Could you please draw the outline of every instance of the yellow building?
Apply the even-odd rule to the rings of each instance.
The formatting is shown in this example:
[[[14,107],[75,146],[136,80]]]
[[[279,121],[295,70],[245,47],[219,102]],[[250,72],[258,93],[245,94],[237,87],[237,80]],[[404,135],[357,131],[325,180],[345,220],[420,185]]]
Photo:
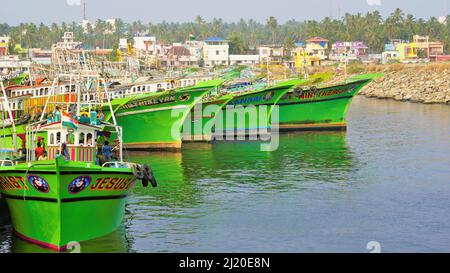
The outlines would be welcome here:
[[[395,49],[398,53],[399,51],[399,60],[402,61],[413,59],[417,59],[418,58],[418,54],[419,48],[416,43],[398,43],[397,45],[396,43]]]
[[[314,52],[307,52],[309,51],[303,48],[298,48],[295,54],[294,61],[295,59],[295,67],[297,71],[301,70],[305,67],[316,66],[320,66],[321,64],[322,59],[321,59],[320,55],[314,54]]]
[[[2,36],[4,37],[0,37],[0,56],[3,55],[8,55],[8,51],[9,43],[10,38],[6,36]]]

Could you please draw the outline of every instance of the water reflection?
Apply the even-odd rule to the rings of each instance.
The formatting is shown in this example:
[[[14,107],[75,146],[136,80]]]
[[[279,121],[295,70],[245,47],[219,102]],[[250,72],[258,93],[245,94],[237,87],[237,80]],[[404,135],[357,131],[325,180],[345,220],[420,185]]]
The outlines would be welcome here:
[[[292,193],[310,188],[333,187],[346,188],[348,182],[346,178],[353,168],[354,160],[346,144],[344,132],[332,132],[316,133],[295,133],[281,135],[280,148],[273,152],[261,152],[259,142],[226,142],[185,144],[180,153],[149,153],[129,154],[131,160],[138,162],[149,162],[153,166],[159,185],[157,189],[147,189],[137,188],[129,203],[132,222],[128,235],[135,240],[134,249],[151,252],[199,251],[214,251],[214,243],[209,242],[209,238],[203,240],[198,237],[210,230],[210,227],[223,216],[241,209],[242,201],[259,200],[259,195],[264,200],[268,200],[277,194]],[[226,229],[226,225],[220,228]]]

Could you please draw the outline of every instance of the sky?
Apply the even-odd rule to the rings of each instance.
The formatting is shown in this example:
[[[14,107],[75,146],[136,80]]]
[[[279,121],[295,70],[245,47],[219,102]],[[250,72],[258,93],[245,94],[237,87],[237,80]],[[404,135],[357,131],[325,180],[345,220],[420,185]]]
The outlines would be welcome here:
[[[173,22],[182,22],[193,21],[198,14],[208,21],[215,17],[220,18],[227,22],[235,22],[242,18],[265,22],[269,16],[275,16],[281,24],[291,19],[299,21],[314,19],[322,19],[326,17],[338,18],[346,13],[365,13],[369,11],[379,10],[383,16],[388,16],[396,7],[400,8],[406,13],[410,13],[419,18],[439,17],[450,13],[450,0],[317,0],[157,0],[28,0],[18,0],[10,1],[2,0],[2,11],[10,11],[3,12],[0,21],[12,25],[16,25],[22,22],[44,23],[79,22],[83,19],[82,2],[86,1],[86,10],[87,18],[92,21],[99,19],[120,18],[127,22],[137,21],[157,23],[164,21]]]

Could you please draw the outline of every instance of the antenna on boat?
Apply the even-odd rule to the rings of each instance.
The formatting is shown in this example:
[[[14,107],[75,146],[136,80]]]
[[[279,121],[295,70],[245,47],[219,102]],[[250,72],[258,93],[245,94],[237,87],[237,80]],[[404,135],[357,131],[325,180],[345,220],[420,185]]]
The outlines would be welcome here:
[[[12,125],[13,131],[13,136],[12,134],[13,140],[13,145],[14,151],[17,151],[17,131],[12,113],[9,103],[5,88],[4,87],[3,81],[0,81],[0,85],[3,96],[4,101],[2,106],[5,107]]]

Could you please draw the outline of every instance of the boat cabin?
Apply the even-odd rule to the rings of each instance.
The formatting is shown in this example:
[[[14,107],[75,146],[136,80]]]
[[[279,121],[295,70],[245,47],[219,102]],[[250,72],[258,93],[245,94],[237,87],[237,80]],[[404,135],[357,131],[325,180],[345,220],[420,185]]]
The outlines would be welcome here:
[[[41,127],[42,131],[47,131],[47,151],[49,160],[53,160],[61,151],[63,144],[67,144],[66,145],[69,160],[82,162],[94,162],[96,158],[96,145],[97,133],[101,131],[101,127],[97,126],[95,122],[91,122],[83,123],[78,120],[71,117],[64,112],[61,120],[46,124]]]

